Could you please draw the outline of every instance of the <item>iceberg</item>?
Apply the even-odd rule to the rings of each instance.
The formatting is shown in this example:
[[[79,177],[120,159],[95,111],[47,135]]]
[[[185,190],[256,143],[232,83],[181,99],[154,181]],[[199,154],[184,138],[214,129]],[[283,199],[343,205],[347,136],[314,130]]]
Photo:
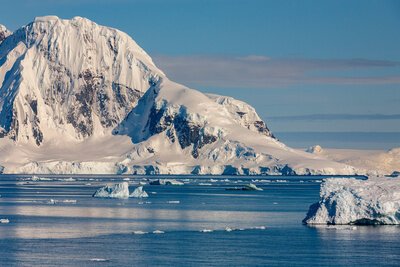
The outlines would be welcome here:
[[[3,218],[4,219],[0,219],[0,223],[9,223],[10,222],[9,219]]]
[[[143,186],[140,186],[136,188],[132,193],[131,195],[130,193],[130,197],[141,198],[147,198],[148,196],[148,194],[143,190]]]
[[[106,186],[99,189],[92,195],[92,197],[105,198],[117,198],[124,199],[129,198],[129,186],[127,182],[123,182],[123,183],[116,184],[112,186]]]
[[[362,225],[377,224],[400,224],[400,178],[378,177],[368,177],[367,181],[353,178],[333,178],[325,179],[321,185],[320,190],[320,200],[310,206],[307,216],[302,222],[306,224],[358,224]]]
[[[130,197],[139,198],[144,198],[148,197],[148,194],[143,190],[143,186],[140,186],[135,189],[130,195],[129,191],[129,184],[126,182],[121,182],[123,183],[116,184],[112,186],[106,186],[99,189],[92,195],[92,197],[107,198],[116,198],[125,199]]]
[[[259,188],[255,185],[251,183],[249,185],[245,185],[242,189],[242,190],[253,191],[263,191],[263,189]]]

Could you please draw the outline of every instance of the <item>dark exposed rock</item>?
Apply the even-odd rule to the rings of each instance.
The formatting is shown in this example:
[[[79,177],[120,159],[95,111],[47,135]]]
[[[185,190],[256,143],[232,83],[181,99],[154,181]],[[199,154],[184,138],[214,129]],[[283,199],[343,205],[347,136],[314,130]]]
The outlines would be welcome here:
[[[29,103],[32,110],[37,117],[37,100],[33,100]]]
[[[243,116],[247,113],[243,112],[237,112],[238,115],[242,118],[243,118]]]
[[[267,127],[267,126],[264,121],[256,121],[253,123],[254,125],[258,130],[258,132],[264,134],[273,138],[275,138],[273,134],[269,130]]]
[[[151,108],[147,125],[150,135],[154,135],[163,132],[167,130],[166,134],[172,143],[175,142],[175,137],[176,137],[181,148],[184,149],[190,146],[193,146],[192,155],[196,159],[199,155],[199,151],[204,145],[212,143],[218,140],[216,136],[205,134],[203,125],[198,125],[188,120],[187,117],[186,108],[182,106],[178,113],[170,114],[167,110],[165,103],[162,107],[158,109],[154,106]]]

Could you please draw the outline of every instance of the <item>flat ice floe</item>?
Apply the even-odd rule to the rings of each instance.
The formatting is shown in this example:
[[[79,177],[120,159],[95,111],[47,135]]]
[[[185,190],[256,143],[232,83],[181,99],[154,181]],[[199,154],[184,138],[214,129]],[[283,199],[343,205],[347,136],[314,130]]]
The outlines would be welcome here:
[[[368,180],[361,180],[353,178],[331,178],[327,179],[321,184],[320,193],[320,201],[311,205],[307,215],[303,222],[307,224],[400,224],[400,178],[376,177],[369,177]]]

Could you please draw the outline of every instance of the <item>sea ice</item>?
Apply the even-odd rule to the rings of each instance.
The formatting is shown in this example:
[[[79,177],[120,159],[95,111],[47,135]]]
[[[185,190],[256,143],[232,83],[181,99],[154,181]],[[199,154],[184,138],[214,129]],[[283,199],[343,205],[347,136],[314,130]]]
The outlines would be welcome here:
[[[203,229],[199,231],[205,233],[213,232],[213,230],[209,229]]]
[[[133,231],[132,233],[136,235],[141,235],[149,233],[147,232],[142,231],[138,230],[140,231]]]
[[[151,233],[156,234],[162,234],[166,232],[160,230],[156,230]]]
[[[151,181],[148,183],[151,185],[183,185],[185,184],[181,182],[174,179],[159,179]]]
[[[130,193],[130,197],[141,198],[147,198],[148,196],[148,194],[143,190],[143,186],[140,186],[136,188],[132,193],[131,195]]]
[[[307,215],[303,222],[307,224],[400,224],[400,178],[376,177],[370,177],[366,180],[362,180],[353,178],[330,178],[323,181],[320,188],[320,201],[311,205]]]
[[[99,189],[92,195],[93,197],[106,198],[119,198],[123,199],[125,198],[129,198],[129,186],[127,182],[121,182],[123,183],[113,185],[111,186],[106,186]]]
[[[0,219],[0,223],[9,223],[10,222],[9,219]]]

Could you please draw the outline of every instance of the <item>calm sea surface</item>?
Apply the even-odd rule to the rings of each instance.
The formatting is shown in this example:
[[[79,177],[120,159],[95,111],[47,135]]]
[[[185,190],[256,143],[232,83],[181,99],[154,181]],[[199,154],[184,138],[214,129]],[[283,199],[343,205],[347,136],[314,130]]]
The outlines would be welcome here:
[[[144,189],[149,195],[148,199],[101,199],[90,197],[99,187],[129,179],[130,191],[153,177],[138,176],[42,176],[0,175],[0,219],[8,219],[10,223],[0,223],[0,266],[213,266],[400,266],[400,226],[310,227],[301,223],[310,205],[319,200],[319,188],[321,177],[299,177],[183,176],[169,177],[185,182],[183,186],[163,185],[144,185]],[[265,191],[229,191],[224,189],[248,184],[253,178],[253,183]],[[205,229],[212,232],[200,232]],[[158,230],[164,233],[152,233]]]

